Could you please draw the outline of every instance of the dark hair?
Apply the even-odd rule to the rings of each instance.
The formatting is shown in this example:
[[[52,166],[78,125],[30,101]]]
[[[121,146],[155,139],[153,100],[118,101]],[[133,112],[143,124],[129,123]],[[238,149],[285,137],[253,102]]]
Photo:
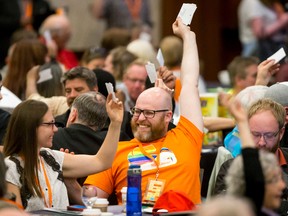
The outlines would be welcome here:
[[[39,83],[37,83],[37,89],[40,95],[48,98],[54,96],[63,96],[64,94],[64,90],[62,82],[61,84],[61,80],[63,73],[62,69],[60,66],[58,62],[53,60],[54,61],[52,61],[41,66],[40,65],[39,72],[40,72],[46,69],[51,69],[52,79]]]
[[[119,46],[126,46],[130,43],[131,39],[131,34],[129,30],[118,28],[110,28],[103,33],[103,36],[101,42],[101,47],[105,48],[108,52],[113,49]]]
[[[9,65],[7,74],[3,81],[3,85],[11,91],[17,96],[21,99],[23,99],[25,94],[26,86],[26,77],[27,73],[33,66],[37,65],[41,65],[45,63],[45,59],[48,52],[47,47],[39,41],[34,39],[34,40],[25,40],[20,41],[16,43],[11,58]]]
[[[7,189],[6,181],[5,177],[6,171],[7,169],[4,161],[4,157],[1,151],[0,154],[0,198],[4,197],[6,195]]]
[[[115,80],[114,76],[110,73],[102,69],[94,69],[93,71],[95,74],[97,78],[98,87],[98,91],[106,97],[108,96],[107,88],[106,87],[105,83],[106,83],[110,82],[113,86],[115,92],[116,88],[115,84]]]
[[[95,59],[104,58],[106,58],[107,54],[107,52],[104,48],[98,47],[92,47],[88,49],[83,53],[81,60],[81,63],[85,63],[86,64]]]
[[[23,173],[24,177],[22,184],[26,186],[28,190],[32,195],[36,195],[42,197],[40,190],[34,180],[39,180],[38,175],[38,152],[37,133],[37,129],[41,123],[44,115],[48,112],[48,106],[44,102],[33,100],[28,100],[21,103],[14,109],[9,121],[6,134],[4,141],[4,153],[5,157],[14,155],[15,154],[20,155],[23,159],[25,163]]]
[[[62,78],[62,82],[64,85],[65,86],[67,80],[72,80],[78,78],[84,80],[87,84],[90,90],[93,90],[97,85],[97,79],[93,71],[90,70],[86,68],[81,66],[77,66],[64,73],[63,77]]]

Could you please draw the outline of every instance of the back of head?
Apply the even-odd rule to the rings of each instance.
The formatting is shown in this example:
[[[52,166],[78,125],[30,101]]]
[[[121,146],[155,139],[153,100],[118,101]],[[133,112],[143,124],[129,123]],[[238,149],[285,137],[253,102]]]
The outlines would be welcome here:
[[[152,44],[149,42],[145,40],[138,39],[131,42],[127,45],[127,50],[134,54],[135,55],[139,58],[149,61],[155,64],[156,68],[157,68],[159,64],[156,58],[156,52]]]
[[[97,92],[87,92],[77,96],[72,105],[72,109],[73,108],[77,109],[78,113],[78,121],[88,126],[100,129],[104,127],[108,117],[108,115],[106,111],[106,99],[101,93]]]
[[[226,176],[225,180],[227,187],[227,194],[237,196],[241,196],[245,195],[246,186],[244,172],[243,159],[242,155],[240,155],[234,159],[230,167]],[[264,180],[268,180],[269,176],[270,178],[271,171],[275,170],[279,165],[278,161],[275,155],[275,154],[268,152],[264,150],[259,150],[259,158],[260,162],[263,172],[264,176]]]
[[[249,201],[243,198],[240,198],[236,196],[231,196],[227,195],[225,196],[218,196],[208,200],[200,206],[196,216],[249,216],[255,216],[254,211],[253,213],[252,207]]]
[[[56,61],[52,61],[50,62],[45,64],[41,66],[40,65],[39,72],[41,72],[45,70],[50,70],[52,75],[52,78],[43,82],[39,83],[37,83],[37,88],[38,92],[41,96],[48,97],[48,98],[54,96],[63,96],[64,94],[64,90],[63,85],[61,81],[62,75],[63,75],[63,71],[60,65]]]
[[[280,82],[282,83],[277,83],[269,87],[265,94],[265,98],[268,98],[280,104],[285,107],[288,106],[288,82]]]
[[[182,65],[181,64],[183,52],[183,43],[181,39],[175,36],[168,36],[164,38],[163,38],[160,43],[160,47],[163,55],[163,57],[165,60],[165,64],[168,68],[172,68],[178,66]]]
[[[62,78],[62,82],[64,85],[65,86],[67,80],[72,80],[77,78],[80,79],[84,80],[87,84],[89,88],[92,91],[96,86],[97,88],[97,80],[96,76],[94,72],[86,68],[81,66],[77,66],[64,73]]]
[[[126,46],[130,43],[131,39],[131,34],[128,30],[120,28],[110,28],[104,32],[101,42],[101,47],[105,48],[108,52],[113,49],[119,46]]]
[[[251,86],[247,87],[241,91],[236,95],[236,99],[239,100],[243,107],[244,107],[247,109],[254,103],[260,99],[264,98],[265,93],[266,93],[268,88],[267,86],[255,85],[256,86]]]
[[[23,98],[22,94],[24,94],[26,83],[26,74],[32,67],[36,65],[40,65],[44,64],[48,53],[47,47],[39,41],[34,39],[30,40],[31,39],[26,39],[20,41],[16,43],[9,62],[7,75],[3,81],[3,85],[6,87],[20,98]]]
[[[106,87],[105,83],[109,83],[109,82],[113,85],[114,91],[116,88],[115,79],[113,75],[110,73],[104,70],[100,69],[96,69],[92,71],[96,74],[98,86],[98,91],[106,97],[108,96],[107,88]]]
[[[114,69],[113,74],[116,80],[122,80],[124,72],[130,63],[137,59],[137,56],[127,50],[126,47],[120,46],[121,47],[117,47],[112,50],[111,50],[109,54],[112,55],[112,59],[113,69]]]
[[[56,43],[58,47],[59,48],[63,48],[69,40],[71,36],[71,29],[70,22],[66,15],[62,15],[54,14],[47,17],[42,24],[39,31],[42,36],[46,30],[47,31],[48,30],[50,32],[51,36]]]
[[[83,54],[81,58],[81,65],[84,66],[88,64],[93,60],[98,59],[105,59],[107,55],[107,51],[103,48],[99,47],[92,47],[85,50],[85,52]]]
[[[246,68],[251,65],[255,65],[254,64],[258,65],[259,61],[260,60],[256,57],[251,57],[253,56],[248,57],[238,56],[231,61],[227,68],[227,71],[228,69],[231,85],[234,86],[235,84],[235,78],[238,77],[242,79],[245,79],[246,77]]]

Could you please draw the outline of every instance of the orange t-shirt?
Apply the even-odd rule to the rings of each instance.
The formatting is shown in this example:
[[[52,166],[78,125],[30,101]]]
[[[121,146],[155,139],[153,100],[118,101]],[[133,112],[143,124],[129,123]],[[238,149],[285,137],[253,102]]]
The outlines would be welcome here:
[[[155,157],[158,157],[157,152],[160,152],[160,158],[159,179],[165,180],[164,192],[170,190],[177,190],[186,193],[194,204],[201,204],[200,169],[200,160],[203,137],[203,133],[189,121],[181,115],[181,117],[177,127],[167,132],[166,136],[153,142],[147,143],[143,143],[142,145],[146,152]],[[130,163],[141,165],[142,173],[142,197],[143,197],[149,177],[155,179],[157,170],[155,162],[143,154],[138,146],[140,142],[136,138],[129,141],[119,142],[119,144],[115,158],[111,168],[100,173],[89,176],[84,183],[94,185],[106,192],[110,195],[115,190],[118,198],[118,202],[121,203],[121,188],[127,186],[127,170]]]

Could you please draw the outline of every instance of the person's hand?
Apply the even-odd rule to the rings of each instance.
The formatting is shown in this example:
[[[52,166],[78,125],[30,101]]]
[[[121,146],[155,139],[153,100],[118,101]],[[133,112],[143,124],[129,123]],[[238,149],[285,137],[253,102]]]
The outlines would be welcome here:
[[[166,91],[172,96],[174,92],[174,89],[171,89],[166,86],[162,79],[156,79],[155,84],[154,86],[157,87],[159,87],[165,90]]]
[[[246,111],[239,101],[234,98],[236,97],[231,97],[231,95],[224,93],[220,93],[220,98],[222,105],[228,108],[229,112],[230,112],[237,122],[246,121],[247,121],[247,115]]]
[[[59,151],[72,154],[72,155],[76,154],[74,152],[70,152],[70,150],[68,149],[60,148],[60,150]]]
[[[186,25],[183,23],[181,18],[179,17],[178,16],[175,22],[174,22],[172,26],[173,32],[176,36],[178,36],[182,38],[184,38],[185,35],[189,33],[193,33],[195,35],[191,30],[190,32],[190,27]]]
[[[162,79],[166,86],[167,87],[171,90],[175,89],[175,84],[176,78],[172,71],[168,70],[168,68],[164,66],[162,67],[160,67],[158,71],[158,78]]]
[[[280,64],[275,64],[275,60],[271,60],[273,59],[269,60],[265,60],[261,62],[258,66],[257,71],[256,85],[264,85],[266,86],[269,82],[272,76],[278,72],[279,70]]]
[[[109,117],[112,123],[113,122],[117,122],[122,123],[123,119],[124,111],[123,104],[117,97],[115,103],[112,99],[112,93],[108,94],[106,102],[106,109]]]
[[[39,78],[39,67],[40,67],[38,64],[37,66],[33,66],[28,72],[26,76],[27,82],[30,81],[34,83],[36,83]]]

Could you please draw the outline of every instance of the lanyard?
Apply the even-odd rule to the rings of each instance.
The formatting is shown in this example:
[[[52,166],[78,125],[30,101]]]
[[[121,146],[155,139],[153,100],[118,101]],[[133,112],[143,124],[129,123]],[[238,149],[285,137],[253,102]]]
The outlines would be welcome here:
[[[49,199],[47,203],[47,201],[44,193],[39,182],[37,181],[36,181],[40,189],[42,196],[44,200],[44,203],[46,207],[52,207],[52,192],[50,182],[46,172],[46,170],[44,166],[44,164],[41,157],[40,156],[40,161],[42,169],[46,184],[48,192],[48,199]]]
[[[158,148],[160,149],[156,151],[156,156],[157,154],[156,161],[153,156],[152,157],[149,153],[148,154],[145,150],[142,145],[142,143],[139,143],[139,148],[140,150],[143,154],[144,155],[152,160],[155,164],[157,168],[157,169],[155,178],[157,182],[157,180],[159,176],[159,172],[160,160],[160,152],[161,148]]]
[[[125,2],[131,15],[134,21],[135,20],[139,20],[139,16],[141,8],[142,0],[125,0]]]

